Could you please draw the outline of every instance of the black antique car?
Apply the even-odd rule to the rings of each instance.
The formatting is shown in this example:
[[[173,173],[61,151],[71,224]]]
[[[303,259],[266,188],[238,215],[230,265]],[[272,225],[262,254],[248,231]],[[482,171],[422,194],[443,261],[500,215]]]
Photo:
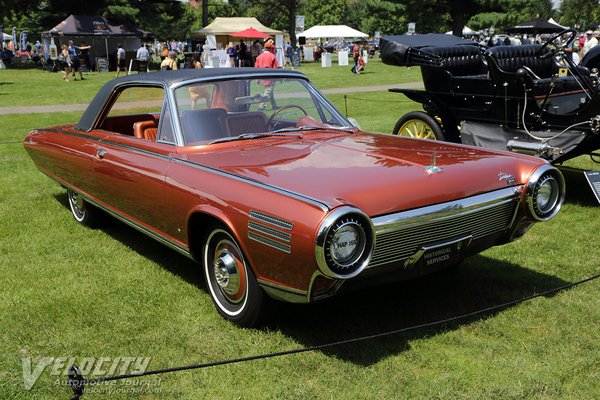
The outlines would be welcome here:
[[[551,37],[543,44],[511,46],[483,47],[473,41],[442,34],[388,36],[381,39],[381,57],[384,63],[399,66],[420,66],[425,90],[389,89],[403,94],[412,100],[422,104],[424,111],[410,112],[399,119],[392,133],[400,135],[456,142],[535,155],[556,163],[584,154],[590,154],[594,160],[600,161],[600,154],[594,152],[600,148],[600,92],[597,69],[600,65],[600,45],[589,51],[579,65],[575,65],[567,52],[576,35],[575,30],[566,30]]]

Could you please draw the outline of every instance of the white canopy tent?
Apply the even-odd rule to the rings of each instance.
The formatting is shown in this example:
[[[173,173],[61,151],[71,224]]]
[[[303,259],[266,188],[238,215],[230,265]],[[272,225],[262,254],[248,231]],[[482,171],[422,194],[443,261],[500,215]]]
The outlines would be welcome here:
[[[298,37],[315,38],[361,38],[368,37],[368,35],[355,29],[349,27],[345,25],[316,25],[307,30],[297,35]]]
[[[474,36],[479,34],[479,32],[477,31],[472,30],[472,29],[465,25],[463,28],[462,33],[463,36]],[[451,34],[454,32],[450,31],[449,31],[445,33],[447,34]]]
[[[3,32],[3,36],[2,40],[5,41],[9,41],[13,39],[13,37],[12,36],[7,34]]]

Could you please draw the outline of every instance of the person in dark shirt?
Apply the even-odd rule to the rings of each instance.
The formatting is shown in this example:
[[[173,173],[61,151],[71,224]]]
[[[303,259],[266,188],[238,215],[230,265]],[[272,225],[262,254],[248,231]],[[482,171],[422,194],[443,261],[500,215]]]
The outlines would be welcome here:
[[[92,45],[84,46],[75,46],[72,40],[69,40],[69,44],[67,50],[69,54],[69,57],[71,61],[71,67],[73,80],[77,80],[76,77],[76,72],[79,71],[80,79],[82,80],[86,79],[83,76],[81,69],[81,63],[79,57],[79,53],[83,50],[90,49]]]

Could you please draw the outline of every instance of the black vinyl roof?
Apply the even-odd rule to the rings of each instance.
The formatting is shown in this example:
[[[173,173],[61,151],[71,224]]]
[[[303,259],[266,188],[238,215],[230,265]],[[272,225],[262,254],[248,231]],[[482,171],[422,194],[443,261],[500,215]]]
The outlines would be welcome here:
[[[205,68],[201,69],[186,69],[135,74],[114,79],[106,83],[98,92],[82,116],[76,127],[78,130],[89,131],[92,129],[95,122],[104,108],[105,104],[110,100],[112,94],[122,86],[148,85],[161,86],[166,88],[176,85],[183,84],[187,81],[202,80],[210,81],[240,78],[280,77],[307,79],[305,75],[299,72],[280,69],[260,68]]]
[[[449,34],[418,34],[416,35],[407,35],[385,36],[381,37],[380,42],[380,53],[382,61],[386,64],[398,66],[407,66],[412,65],[409,57],[410,53],[423,48],[432,47],[448,47],[464,45],[473,46],[477,46],[479,44],[469,39],[465,39]]]

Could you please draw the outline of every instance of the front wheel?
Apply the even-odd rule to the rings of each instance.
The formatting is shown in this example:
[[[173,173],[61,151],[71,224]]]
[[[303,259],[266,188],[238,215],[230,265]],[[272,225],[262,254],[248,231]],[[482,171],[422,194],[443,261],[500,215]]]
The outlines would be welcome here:
[[[215,306],[220,315],[226,319],[241,326],[250,327],[258,325],[264,315],[267,303],[270,300],[259,286],[235,238],[224,228],[219,227],[213,229],[206,238],[204,249],[203,269],[208,288]]]
[[[436,120],[425,112],[416,111],[414,112],[409,112],[399,119],[394,128],[393,134],[401,136],[421,139],[440,140],[446,140],[442,128]]]

